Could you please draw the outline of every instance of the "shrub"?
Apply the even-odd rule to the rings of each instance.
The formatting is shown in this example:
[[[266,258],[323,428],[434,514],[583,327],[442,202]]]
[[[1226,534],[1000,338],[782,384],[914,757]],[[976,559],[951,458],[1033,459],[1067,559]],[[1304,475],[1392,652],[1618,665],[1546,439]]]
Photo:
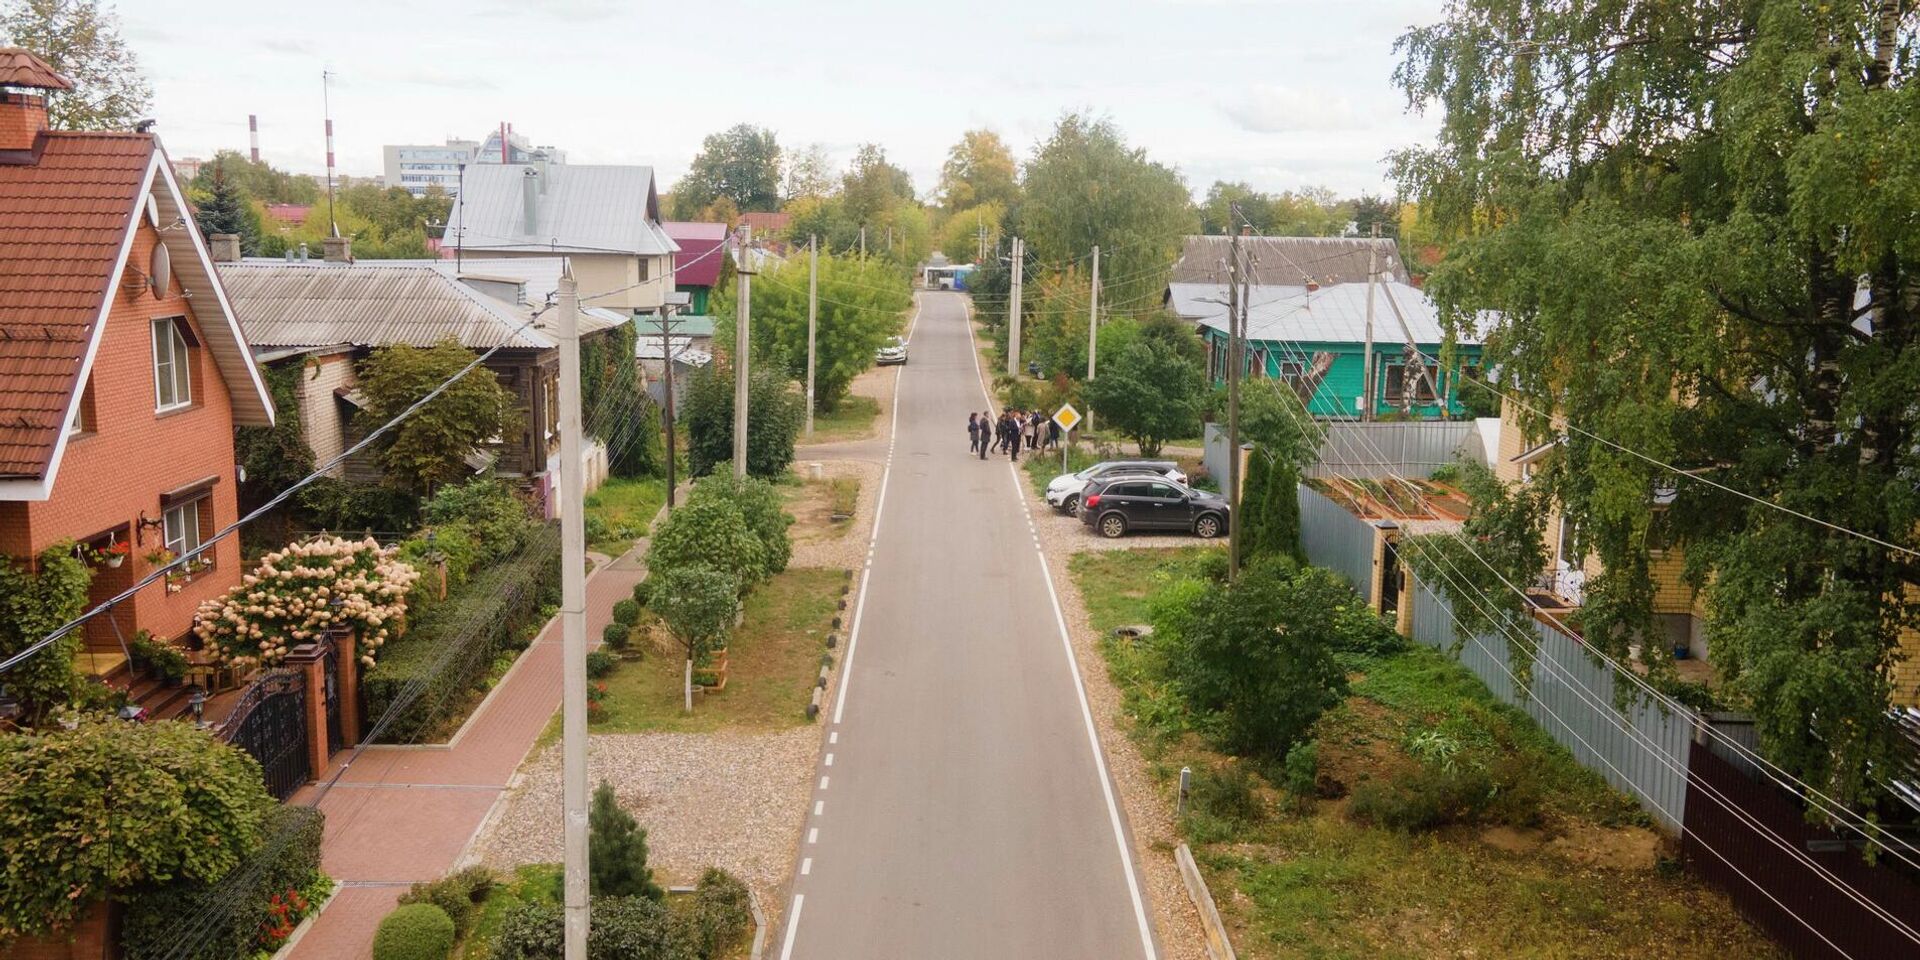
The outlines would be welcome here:
[[[445,911],[431,903],[414,903],[398,907],[381,921],[375,935],[371,955],[374,960],[447,960],[455,941],[455,924]]]
[[[1297,743],[1287,752],[1283,765],[1283,786],[1287,793],[1300,801],[1315,796],[1318,776],[1318,760],[1317,741],[1308,740]]]
[[[278,665],[291,647],[319,638],[326,630],[348,626],[358,635],[361,662],[372,667],[377,652],[405,615],[407,594],[420,575],[414,567],[397,559],[395,548],[382,548],[371,537],[358,542],[324,535],[265,555],[240,584],[221,597],[202,602],[195,614],[194,632],[220,660],[238,665]]]
[[[694,896],[690,919],[691,935],[694,947],[702,958],[716,958],[724,955],[743,940],[751,930],[753,919],[750,891],[740,880],[720,869],[710,867],[700,878]]]
[[[638,896],[604,896],[593,899],[591,910],[588,956],[592,960],[698,960],[699,956],[675,914],[656,900]]]
[[[401,906],[419,903],[431,904],[442,910],[453,922],[456,938],[464,937],[471,928],[477,905],[486,899],[496,882],[493,873],[485,867],[476,866],[466,868],[430,882],[416,883],[397,900]]]
[[[619,661],[612,652],[605,650],[594,650],[588,652],[586,656],[586,672],[588,677],[592,679],[601,679],[611,674],[618,665]]]
[[[620,807],[612,787],[603,780],[594,793],[590,813],[589,865],[590,869],[590,890],[595,895],[616,897],[639,896],[658,901],[664,897],[664,890],[652,881],[652,871],[647,865],[646,831]]]
[[[517,551],[525,534],[534,526],[528,506],[503,480],[486,478],[440,488],[424,506],[423,519],[429,525],[461,524],[472,531],[489,559],[498,559]]]
[[[622,599],[614,603],[611,610],[612,621],[616,623],[631,626],[637,623],[641,610],[641,604],[631,599]]]
[[[0,659],[20,652],[78,615],[87,607],[89,585],[93,574],[74,554],[73,543],[62,541],[44,550],[32,563],[0,556],[0,645]],[[80,678],[72,663],[82,639],[82,631],[68,631],[36,655],[23,661],[5,675],[6,689],[23,703],[27,722],[35,723],[49,711],[67,701]]]
[[[748,528],[764,548],[766,569],[773,574],[785,570],[791,556],[791,546],[787,531],[794,519],[784,511],[784,500],[773,484],[756,476],[738,480],[730,474],[716,474],[704,478],[693,486],[689,499],[689,503],[712,499],[723,499],[739,510]]]
[[[1195,771],[1190,784],[1189,800],[1190,810],[1233,823],[1252,823],[1264,818],[1264,807],[1257,793],[1258,781],[1251,771],[1237,763],[1220,768],[1201,767]]]
[[[89,904],[115,890],[178,879],[205,883],[219,879],[257,849],[263,822],[275,805],[263,786],[260,768],[250,756],[187,724],[87,721],[74,730],[0,737],[0,876],[0,940],[65,928]],[[75,852],[81,837],[112,838],[114,842],[90,845],[83,857]]]
[[[794,444],[804,420],[804,399],[776,365],[757,363],[752,365],[749,376],[748,473],[760,477],[777,477],[785,473],[793,458]],[[677,417],[686,434],[690,472],[696,476],[705,476],[731,460],[733,444],[733,373],[730,365],[715,363],[694,374]]]
[[[1520,754],[1507,753],[1486,761],[1426,762],[1387,781],[1368,781],[1354,787],[1348,813],[1356,819],[1404,832],[1422,832],[1453,824],[1498,824],[1523,827],[1537,825],[1542,817],[1543,792],[1534,761]]]
[[[613,538],[613,529],[604,518],[598,514],[588,513],[583,519],[585,541],[590,544],[605,542]]]
[[[707,567],[696,566],[670,569],[658,575],[661,588],[656,610],[667,628],[686,650],[688,659],[698,659],[725,633],[732,623],[737,608],[739,589],[730,575]]]
[[[545,900],[527,900],[517,905],[508,912],[494,941],[491,960],[562,960],[564,948],[564,919],[559,905]]]
[[[630,638],[632,627],[618,622],[612,622],[604,626],[602,635],[603,643],[610,649],[616,651],[623,651],[626,647]]]
[[[122,929],[122,945],[128,960],[227,960],[273,946],[272,941],[290,932],[289,918],[275,915],[275,901],[305,900],[311,910],[332,886],[320,871],[320,846],[324,830],[324,815],[315,808],[299,806],[274,806],[262,820],[261,845],[250,851],[243,867],[249,882],[237,889],[224,878],[217,884],[189,879],[135,888],[127,894]],[[199,918],[197,943],[181,953],[184,917]]]
[[[727,500],[710,496],[681,507],[669,514],[656,531],[646,559],[650,570],[657,575],[675,570],[699,566],[723,572],[735,581],[739,593],[743,594],[766,577],[769,569],[766,549],[749,527],[740,508]]]
[[[647,579],[635,584],[632,594],[633,601],[642,608],[646,607],[650,602],[652,589],[651,580]]]

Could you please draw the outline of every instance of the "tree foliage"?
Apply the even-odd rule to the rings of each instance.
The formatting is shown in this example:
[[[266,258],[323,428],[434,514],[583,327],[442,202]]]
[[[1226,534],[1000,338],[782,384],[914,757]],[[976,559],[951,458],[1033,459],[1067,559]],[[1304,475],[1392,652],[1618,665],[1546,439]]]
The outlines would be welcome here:
[[[689,503],[717,500],[726,503],[739,512],[747,527],[761,545],[764,565],[768,573],[778,573],[785,570],[791,557],[791,543],[786,530],[795,521],[785,512],[783,496],[773,483],[756,477],[736,478],[729,473],[716,473],[703,478],[691,488]]]
[[[521,419],[515,396],[499,383],[498,376],[484,367],[477,367],[388,433],[377,444],[389,484],[424,495],[443,483],[454,482],[471,473],[463,458],[495,437],[510,437],[520,429]],[[376,426],[392,419],[464,369],[474,358],[474,354],[450,338],[425,349],[401,343],[376,349],[360,366],[360,385],[368,403],[358,416]]]
[[[771,573],[768,550],[749,523],[741,507],[727,497],[709,495],[671,511],[654,532],[647,557],[649,568],[655,576],[671,570],[702,568],[718,571],[730,580],[738,596],[764,580]],[[666,599],[661,595],[670,581],[656,582],[652,600],[656,607]]]
[[[255,162],[244,153],[224,148],[216,152],[210,160],[203,164],[190,186],[198,191],[211,192],[216,174],[232,181],[249,197],[264,203],[304,205],[315,203],[320,197],[319,189],[311,177],[297,175],[274,167],[264,161]]]
[[[842,198],[849,216],[856,225],[867,224],[870,230],[881,215],[898,204],[915,202],[916,196],[910,175],[903,169],[889,162],[883,147],[873,142],[860,145],[842,178]],[[869,246],[874,240],[870,232]]]
[[[1242,532],[1242,558],[1245,563],[1264,556],[1278,556],[1304,563],[1297,492],[1299,473],[1313,459],[1322,435],[1293,392],[1275,380],[1258,380],[1242,392],[1240,419],[1243,440],[1252,444],[1237,521]]]
[[[641,386],[635,357],[638,332],[634,322],[627,322],[600,335],[583,338],[580,344],[582,372],[582,406],[588,420],[588,429],[607,446],[610,456],[610,472],[617,477],[648,477],[660,472],[663,453],[660,412]]]
[[[823,144],[815,143],[805,148],[788,154],[785,167],[784,196],[790,201],[801,198],[823,198],[831,194],[836,187],[838,180],[833,164]]]
[[[783,476],[793,458],[794,445],[804,419],[804,399],[786,376],[784,359],[764,358],[752,365],[749,373],[748,424],[748,474],[761,477]],[[699,477],[731,462],[733,454],[733,375],[731,365],[716,362],[694,374],[683,405],[675,412],[679,423],[686,429],[691,473]]]
[[[1634,648],[1656,677],[1672,673],[1662,644],[1637,642],[1651,633],[1649,552],[1662,542],[1683,546],[1691,580],[1705,590],[1714,661],[1728,693],[1755,713],[1763,751],[1817,788],[1850,801],[1866,795],[1869,764],[1888,747],[1888,684],[1901,628],[1913,625],[1920,568],[1906,555],[1683,478],[1590,438],[1596,434],[1764,501],[1910,548],[1920,519],[1920,424],[1911,403],[1920,375],[1915,273],[1920,270],[1920,142],[1911,133],[1920,117],[1913,6],[1895,2],[1814,5],[1786,0],[1660,5],[1571,5],[1529,0],[1475,0],[1454,5],[1440,23],[1405,34],[1397,80],[1415,105],[1444,105],[1438,144],[1396,157],[1399,179],[1450,248],[1428,287],[1457,330],[1476,309],[1498,309],[1504,319],[1486,351],[1507,392],[1529,405],[1521,424],[1533,440],[1565,436],[1538,480],[1605,565],[1587,584],[1586,641],[1622,659]],[[1678,485],[1666,510],[1650,509],[1655,490]]]
[[[738,606],[739,589],[736,580],[728,574],[708,566],[695,565],[673,567],[650,575],[656,583],[651,605],[673,636],[686,650],[688,659],[697,659],[706,653],[729,629]]]
[[[262,820],[274,806],[252,757],[185,723],[130,724],[115,720],[83,721],[77,729],[0,737],[0,875],[0,944],[19,936],[64,929],[93,901],[137,885],[183,879],[212,883],[232,869],[257,845]]]
[[[232,234],[240,237],[243,254],[254,254],[258,244],[258,223],[250,216],[252,212],[247,198],[237,182],[227,176],[217,161],[209,180],[210,188],[204,201],[198,204],[194,212],[195,220],[203,235]]]
[[[983,248],[989,258],[999,247],[1002,235],[1002,224],[1006,211],[1000,203],[990,202],[953,212],[946,217],[940,228],[935,247],[953,262],[966,263],[978,261]]]
[[[1143,456],[1157,456],[1162,444],[1169,439],[1192,436],[1199,432],[1201,406],[1204,393],[1203,372],[1199,364],[1160,339],[1142,336],[1125,345],[1117,355],[1102,361],[1095,379],[1084,384],[1082,395],[1102,424],[1136,441]]]
[[[1038,145],[1025,173],[1025,197],[1021,207],[1021,230],[1030,256],[1042,264],[1057,264],[1084,258],[1095,244],[1102,248],[1104,297],[1117,308],[1158,301],[1184,235],[1194,232],[1197,222],[1184,180],[1175,169],[1150,160],[1143,149],[1131,147],[1111,121],[1072,112],[1059,119],[1049,139]]]
[[[911,288],[903,273],[882,261],[822,254],[819,259],[816,334],[816,408],[822,411],[833,411],[855,377],[873,366],[876,352],[888,337],[901,332],[905,312],[912,304]],[[779,364],[786,378],[804,383],[807,363],[809,264],[803,254],[757,274],[752,290],[753,355],[757,362]],[[730,288],[715,292],[713,314],[731,318],[737,309],[737,294]],[[731,351],[734,331],[730,324],[721,324],[715,340]]]
[[[1245,182],[1215,181],[1209,188],[1199,208],[1202,233],[1218,235],[1235,233],[1246,227],[1261,235],[1298,236],[1336,236],[1344,233],[1353,205],[1341,201],[1326,187],[1308,187],[1298,190],[1269,193],[1256,190]]]
[[[95,0],[8,0],[0,9],[0,40],[29,50],[74,84],[73,90],[51,95],[47,116],[51,128],[65,130],[129,130],[148,113],[152,97],[151,87],[140,68],[138,59],[122,38],[118,15]]]
[[[45,549],[31,564],[0,556],[0,660],[13,656],[46,637],[85,611],[92,574],[84,562],[75,557],[73,542],[60,541]],[[29,724],[38,723],[52,709],[70,701],[80,680],[71,663],[85,632],[74,629],[4,674],[5,690],[21,702],[24,718]]]
[[[773,131],[743,123],[706,136],[685,177],[675,185],[673,193],[676,215],[691,218],[695,212],[721,199],[729,200],[740,211],[771,211],[779,209],[779,192],[782,178],[781,151]]]
[[[665,892],[653,879],[653,872],[648,865],[647,833],[621,806],[611,785],[603,780],[593,794],[589,816],[589,841],[590,891],[593,896],[642,897],[656,901],[664,900]]]
[[[949,213],[986,204],[997,204],[1003,209],[1015,205],[1019,198],[1016,163],[1012,153],[1002,138],[990,129],[968,130],[950,150],[941,171],[939,194],[942,207]]]

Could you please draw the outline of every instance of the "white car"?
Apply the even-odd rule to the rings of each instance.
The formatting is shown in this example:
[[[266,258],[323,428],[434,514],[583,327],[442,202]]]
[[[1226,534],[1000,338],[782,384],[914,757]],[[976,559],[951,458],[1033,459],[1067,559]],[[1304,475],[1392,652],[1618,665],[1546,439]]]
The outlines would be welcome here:
[[[1117,460],[1101,462],[1074,473],[1059,475],[1049,482],[1045,495],[1047,502],[1057,510],[1077,516],[1082,489],[1092,480],[1123,473],[1151,474],[1165,477],[1184,485],[1188,479],[1173,460]]]
[[[905,365],[908,360],[908,353],[906,341],[902,337],[895,336],[890,338],[879,349],[876,354],[876,365]]]

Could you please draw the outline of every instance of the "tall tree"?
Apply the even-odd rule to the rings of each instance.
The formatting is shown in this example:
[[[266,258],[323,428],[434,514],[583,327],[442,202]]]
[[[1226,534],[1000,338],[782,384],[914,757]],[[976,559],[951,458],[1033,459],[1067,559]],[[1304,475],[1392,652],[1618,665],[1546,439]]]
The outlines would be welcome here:
[[[210,162],[203,164],[192,186],[197,189],[210,191],[215,171],[237,183],[247,195],[264,203],[306,205],[315,203],[319,198],[319,189],[312,177],[294,174],[274,167],[264,161],[255,162],[246,155],[233,150],[218,150]]]
[[[848,214],[855,223],[872,226],[882,213],[903,202],[914,202],[915,196],[910,174],[887,161],[885,150],[877,144],[869,143],[860,146],[842,181],[842,198]]]
[[[816,350],[816,408],[821,411],[833,411],[855,376],[873,366],[875,353],[887,337],[899,332],[913,295],[905,274],[881,260],[823,254],[820,258]],[[761,272],[752,289],[753,355],[757,362],[779,362],[788,378],[804,381],[807,359],[808,313],[808,262],[803,256]],[[720,290],[712,308],[716,316],[733,316],[735,295],[732,290]],[[730,353],[733,340],[732,325],[722,324],[717,339]]]
[[[232,234],[240,238],[243,252],[249,255],[256,253],[259,236],[259,225],[247,197],[236,182],[225,175],[216,161],[215,169],[209,178],[211,188],[204,202],[199,203],[194,212],[196,222],[203,235]]]
[[[1703,588],[1721,694],[1754,712],[1763,751],[1817,788],[1842,799],[1862,800],[1891,736],[1885,714],[1900,629],[1915,625],[1920,566],[1913,556],[1784,512],[1793,510],[1911,549],[1920,517],[1920,423],[1911,404],[1920,375],[1920,222],[1912,214],[1920,188],[1920,84],[1916,84],[1916,9],[1906,0],[1814,5],[1793,0],[1713,0],[1684,4],[1575,4],[1530,0],[1462,0],[1438,24],[1405,34],[1397,80],[1413,103],[1444,105],[1438,144],[1397,157],[1400,181],[1451,247],[1428,286],[1458,330],[1477,309],[1500,310],[1501,328],[1485,342],[1504,391],[1526,404],[1521,423],[1532,438],[1565,440],[1538,479],[1606,567],[1586,584],[1585,641],[1623,659],[1635,650],[1656,678],[1672,675],[1665,644],[1638,642],[1653,634],[1649,553],[1662,546],[1683,546],[1692,581]],[[1591,437],[1596,434],[1763,500],[1756,504],[1623,453]]]
[[[833,193],[837,184],[837,178],[832,161],[823,144],[815,143],[803,149],[790,153],[786,162],[784,195],[789,201],[799,198],[825,198]]]
[[[781,182],[781,151],[773,131],[743,123],[705,138],[686,175],[674,188],[676,203],[684,209],[704,207],[721,198],[730,199],[740,211],[771,211],[779,209],[779,190]]]
[[[1027,168],[1021,218],[1028,254],[1042,264],[1068,262],[1087,256],[1094,244],[1102,247],[1104,301],[1117,310],[1156,300],[1184,236],[1198,227],[1185,183],[1176,170],[1148,159],[1143,149],[1130,147],[1112,122],[1083,114],[1067,114],[1058,121],[1050,138],[1038,146]]]
[[[379,453],[390,484],[425,496],[440,485],[470,474],[464,457],[496,436],[513,436],[522,420],[513,393],[502,386],[493,371],[480,367],[467,374],[383,437]],[[461,371],[473,360],[473,353],[450,338],[428,349],[402,344],[379,348],[361,364],[360,381],[368,403],[360,415],[377,425],[392,419]]]
[[[998,134],[983,128],[964,132],[962,139],[951,148],[942,169],[939,187],[941,205],[948,213],[983,204],[997,203],[1004,209],[1018,202],[1018,192],[1016,162],[1010,150]]]
[[[109,9],[104,11],[97,0],[8,0],[0,10],[0,39],[33,52],[74,84],[74,90],[52,96],[48,110],[50,126],[61,130],[130,130],[151,106],[151,87],[139,67],[138,59],[121,38],[119,17]]]
[[[1101,366],[1098,377],[1082,385],[1082,396],[1101,421],[1118,432],[1135,440],[1142,456],[1156,457],[1165,441],[1198,433],[1204,385],[1201,365],[1158,338],[1142,336],[1123,347],[1119,354]]]

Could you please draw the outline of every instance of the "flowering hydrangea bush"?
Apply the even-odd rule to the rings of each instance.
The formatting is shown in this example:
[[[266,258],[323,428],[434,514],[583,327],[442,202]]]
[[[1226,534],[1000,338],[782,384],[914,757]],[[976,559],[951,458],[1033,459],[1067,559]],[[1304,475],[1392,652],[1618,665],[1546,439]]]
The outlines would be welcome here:
[[[374,539],[354,540],[321,536],[265,555],[241,583],[223,597],[202,603],[196,614],[194,630],[218,659],[240,666],[280,664],[291,648],[317,639],[327,630],[344,627],[355,630],[361,662],[371,667],[378,649],[402,625],[408,592],[420,575],[414,567],[395,558],[395,550],[381,548]]]

